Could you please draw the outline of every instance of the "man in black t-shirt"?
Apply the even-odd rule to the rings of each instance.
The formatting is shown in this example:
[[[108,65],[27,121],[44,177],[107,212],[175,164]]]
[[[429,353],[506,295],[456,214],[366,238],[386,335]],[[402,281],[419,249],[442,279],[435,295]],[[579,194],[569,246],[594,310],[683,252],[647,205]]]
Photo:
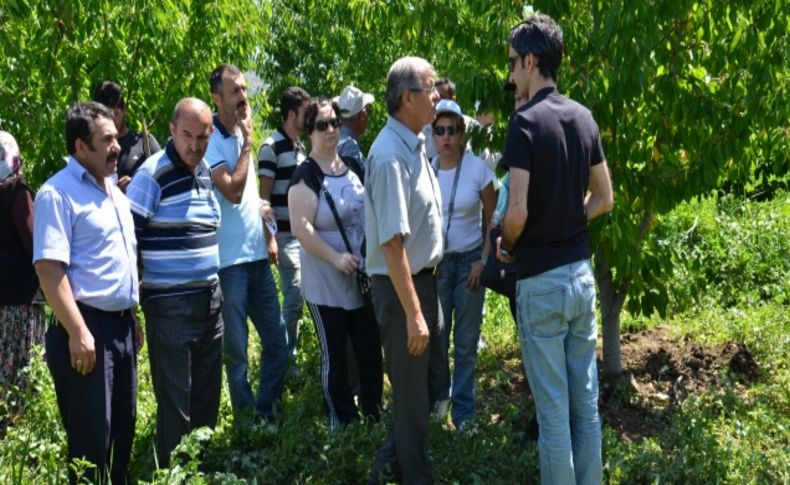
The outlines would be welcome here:
[[[118,186],[124,193],[136,169],[152,154],[161,150],[157,141],[150,133],[145,136],[130,129],[125,123],[125,118],[127,114],[127,109],[122,91],[119,85],[109,81],[104,81],[94,89],[93,100],[98,102],[112,109],[114,116],[113,120],[118,132],[118,142],[121,148],[117,166]]]
[[[591,267],[587,227],[588,221],[610,210],[613,204],[612,188],[597,125],[586,107],[561,95],[556,88],[557,71],[563,54],[562,31],[549,16],[536,14],[511,30],[509,41],[510,82],[516,85],[516,96],[530,99],[511,116],[503,160],[509,171],[510,188],[508,208],[503,220],[503,234],[499,244],[498,259],[507,262],[515,260],[519,279],[516,292],[519,334],[528,380],[535,400],[540,431],[539,440],[541,483],[561,483],[596,484],[602,481],[601,428],[597,404],[598,388],[595,354],[597,331],[595,316],[595,282]]]

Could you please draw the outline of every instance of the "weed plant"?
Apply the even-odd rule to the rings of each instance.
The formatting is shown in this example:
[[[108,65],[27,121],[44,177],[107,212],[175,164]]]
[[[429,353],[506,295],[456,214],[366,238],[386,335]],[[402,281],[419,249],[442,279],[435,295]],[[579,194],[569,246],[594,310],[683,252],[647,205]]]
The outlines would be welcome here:
[[[790,200],[786,194],[763,203],[711,199],[685,204],[661,220],[656,232],[676,247],[676,276],[669,284],[674,306],[666,318],[625,316],[624,323],[632,328],[667,324],[675,336],[688,336],[711,346],[733,340],[748,344],[762,371],[757,383],[746,385],[728,379],[722,368],[723,386],[682,402],[666,431],[635,443],[608,428],[604,428],[604,479],[606,483],[790,483],[790,318],[787,282]],[[201,429],[186,437],[176,452],[179,457],[170,469],[158,469],[153,447],[156,404],[151,387],[146,347],[139,357],[138,415],[131,473],[138,483],[172,484],[257,483],[338,484],[363,483],[390,419],[386,408],[381,423],[354,423],[334,434],[329,433],[319,385],[320,358],[311,321],[305,312],[297,372],[287,378],[283,411],[274,424],[262,424],[232,413],[226,388],[221,396],[220,423],[215,430]],[[529,484],[538,482],[538,449],[524,431],[535,410],[526,391],[515,328],[505,299],[489,293],[486,300],[483,331],[486,345],[478,357],[478,415],[474,426],[463,432],[454,431],[450,422],[431,422],[430,451],[441,483]],[[65,439],[48,370],[38,350],[29,369],[33,386],[22,391],[23,415],[15,421],[0,444],[0,484],[60,484],[67,480]],[[253,336],[250,343],[251,376],[257,375],[260,342]],[[385,405],[391,397],[385,381]]]

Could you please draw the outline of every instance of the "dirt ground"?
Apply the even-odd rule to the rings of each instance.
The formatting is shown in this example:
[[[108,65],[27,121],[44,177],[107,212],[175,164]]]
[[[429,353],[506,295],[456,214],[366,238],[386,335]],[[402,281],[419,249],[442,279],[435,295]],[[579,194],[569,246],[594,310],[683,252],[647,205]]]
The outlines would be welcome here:
[[[667,328],[659,327],[633,333],[623,334],[621,338],[621,354],[624,373],[620,378],[613,379],[602,373],[601,350],[600,341],[598,348],[598,362],[600,386],[599,408],[605,425],[615,429],[624,440],[640,441],[646,437],[657,435],[667,428],[679,403],[690,395],[698,395],[709,389],[721,385],[724,378],[748,385],[759,378],[759,369],[753,355],[745,345],[738,343],[730,343],[721,347],[704,346],[691,340],[677,340],[669,337]],[[507,393],[511,395],[527,394],[527,399],[531,401],[519,354],[505,360],[502,370],[507,374]],[[523,428],[528,429],[530,416],[524,416]],[[494,415],[491,422],[496,422],[501,417]]]
[[[707,347],[691,340],[676,340],[668,337],[667,327],[660,327],[634,333],[624,334],[621,339],[624,376],[619,380],[613,380],[601,374],[601,397],[599,403],[601,414],[606,425],[617,430],[625,440],[639,440],[659,433],[667,427],[676,406],[689,395],[698,395],[707,390],[719,386],[725,378],[746,384],[754,382],[759,376],[759,369],[753,355],[745,345],[738,343],[729,343],[722,347]],[[599,347],[599,370],[601,365]]]

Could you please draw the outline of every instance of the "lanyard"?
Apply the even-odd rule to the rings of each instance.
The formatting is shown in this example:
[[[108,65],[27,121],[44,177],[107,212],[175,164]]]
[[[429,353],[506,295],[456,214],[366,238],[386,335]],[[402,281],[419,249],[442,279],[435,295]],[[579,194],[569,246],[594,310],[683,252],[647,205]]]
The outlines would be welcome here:
[[[446,250],[448,246],[448,236],[454,208],[455,197],[464,154],[462,153],[460,158],[457,164],[452,187],[450,199],[448,205],[448,210],[446,226],[444,236],[444,249]],[[438,155],[434,160],[434,170],[438,180],[439,161]]]

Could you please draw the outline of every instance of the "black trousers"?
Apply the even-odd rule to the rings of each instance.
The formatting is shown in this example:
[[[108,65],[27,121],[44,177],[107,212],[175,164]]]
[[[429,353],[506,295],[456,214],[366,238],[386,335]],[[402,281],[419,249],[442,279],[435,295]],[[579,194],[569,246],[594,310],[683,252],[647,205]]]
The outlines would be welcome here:
[[[383,370],[379,329],[372,307],[368,304],[353,310],[315,304],[308,302],[308,307],[315,325],[322,356],[321,375],[322,387],[325,404],[329,418],[330,430],[335,431],[340,424],[346,424],[358,418],[357,410],[348,381],[347,339],[350,339],[358,364],[360,392],[359,396],[363,414],[367,418],[378,421],[380,412],[383,382]]]
[[[153,387],[157,403],[156,434],[156,449],[160,467],[168,467],[171,451],[178,445],[182,437],[195,429],[203,426],[214,427],[217,423],[221,386],[223,324],[221,314],[222,295],[218,284],[211,288],[184,295],[144,298],[142,304],[146,320],[147,338]]]
[[[428,347],[420,356],[413,356],[407,351],[408,336],[405,313],[389,277],[376,275],[372,279],[372,294],[374,309],[379,322],[385,357],[385,368],[392,386],[393,404],[393,421],[390,426],[387,438],[378,451],[371,470],[370,483],[378,483],[380,473],[388,466],[396,476],[401,475],[404,483],[409,484],[434,483],[435,471],[427,452],[430,411],[438,396],[440,389],[439,384],[449,379],[447,362],[448,356],[441,337],[443,322],[434,274],[422,274],[411,277],[431,336]]]
[[[47,363],[53,378],[60,414],[67,434],[69,459],[82,458],[96,465],[96,469],[87,470],[85,478],[94,483],[107,483],[107,470],[113,484],[123,484],[128,482],[128,469],[135,429],[137,377],[136,354],[134,339],[134,321],[130,311],[110,313],[79,304],[79,308],[85,322],[94,339],[96,355],[96,362],[92,372],[82,377],[72,366],[69,348],[69,336],[61,324],[51,326],[47,331],[45,343]],[[71,483],[76,483],[77,478],[70,468],[69,477]]]

